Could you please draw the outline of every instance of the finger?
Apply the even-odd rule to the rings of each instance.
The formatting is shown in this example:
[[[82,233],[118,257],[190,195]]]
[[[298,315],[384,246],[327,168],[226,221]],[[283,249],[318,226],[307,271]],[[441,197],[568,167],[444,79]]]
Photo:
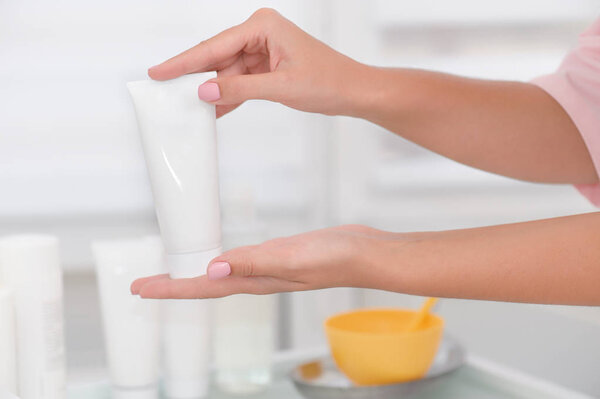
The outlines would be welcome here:
[[[216,105],[216,118],[219,118],[225,115],[239,107],[242,104],[232,104],[230,105]]]
[[[243,57],[239,57],[234,63],[227,67],[217,72],[218,77],[230,76],[235,75],[239,75],[248,73],[248,70],[244,61]],[[216,105],[216,117],[219,118],[237,108],[240,104],[230,104],[226,105]]]
[[[232,27],[168,60],[149,69],[148,74],[152,79],[159,80],[165,80],[172,79],[185,74],[196,72],[201,72],[221,69],[227,66],[236,60],[238,54],[245,46],[247,42],[247,36],[246,32],[249,25],[243,24]]]
[[[389,233],[384,231],[373,228],[368,226],[355,224],[346,224],[348,225],[343,225],[331,227],[332,230],[342,231],[346,232],[355,233],[366,236],[371,236],[376,237],[389,235]]]
[[[287,260],[285,254],[279,249],[274,246],[268,249],[263,245],[256,245],[236,248],[226,252],[212,260],[208,266],[207,275],[210,280],[217,280],[227,276],[248,277],[254,277],[258,276],[284,278],[283,268]]]
[[[160,275],[156,275],[137,279],[132,283],[130,287],[131,293],[135,295],[139,294],[140,288],[147,283],[150,282],[163,279],[167,279],[169,278],[168,274],[162,274]]]
[[[207,81],[198,87],[198,95],[200,99],[218,105],[231,105],[240,104],[250,99],[260,99],[281,102],[286,92],[286,74],[283,72],[268,72],[270,73],[224,76]]]
[[[258,295],[303,290],[309,289],[306,285],[274,278],[266,277],[243,277],[233,276],[228,279],[217,281],[208,280],[206,276],[196,277],[198,278],[184,279],[162,279],[153,281],[146,284],[140,289],[140,295],[142,298],[155,299],[191,299],[216,298],[241,293]]]

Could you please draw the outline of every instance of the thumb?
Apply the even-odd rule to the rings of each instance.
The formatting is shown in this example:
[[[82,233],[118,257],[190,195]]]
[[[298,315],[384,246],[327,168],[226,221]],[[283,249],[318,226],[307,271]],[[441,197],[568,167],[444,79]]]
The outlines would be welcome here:
[[[199,86],[198,91],[198,95],[200,99],[214,104],[222,105],[239,104],[251,99],[261,99],[279,102],[284,92],[284,80],[281,72],[268,72],[270,73],[241,75],[222,76],[208,81]]]
[[[277,277],[280,263],[276,261],[277,257],[257,245],[255,246],[248,246],[236,248],[226,252],[212,260],[209,265],[207,271],[208,280],[217,280],[231,275],[241,277],[270,276]]]

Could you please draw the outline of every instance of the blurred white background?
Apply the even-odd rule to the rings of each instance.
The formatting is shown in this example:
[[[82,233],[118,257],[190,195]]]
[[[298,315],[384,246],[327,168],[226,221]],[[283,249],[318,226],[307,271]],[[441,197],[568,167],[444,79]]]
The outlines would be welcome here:
[[[259,7],[272,6],[304,29],[344,53],[371,64],[425,68],[484,78],[524,80],[553,71],[582,30],[600,14],[596,0],[419,1],[349,0],[210,1],[105,0],[101,2],[3,0],[0,9],[0,233],[47,231],[61,236],[66,274],[69,363],[72,378],[103,367],[102,348],[89,239],[138,235],[157,231],[133,110],[124,82],[145,78],[145,69],[244,19]],[[276,104],[256,101],[248,103],[218,122],[225,240],[236,241],[227,225],[227,216],[241,207],[252,207],[262,228],[255,238],[280,236],[340,223],[360,223],[396,231],[448,229],[493,224],[594,211],[592,207],[570,187],[524,183],[481,172],[441,158],[371,124],[350,118],[333,118],[297,112]],[[438,309],[446,318],[449,331],[460,338],[472,352],[594,395],[600,395],[597,371],[600,366],[600,309],[445,300]],[[333,312],[358,306],[417,306],[421,299],[400,294],[350,289],[281,295],[278,342],[281,348],[323,345],[322,320]]]

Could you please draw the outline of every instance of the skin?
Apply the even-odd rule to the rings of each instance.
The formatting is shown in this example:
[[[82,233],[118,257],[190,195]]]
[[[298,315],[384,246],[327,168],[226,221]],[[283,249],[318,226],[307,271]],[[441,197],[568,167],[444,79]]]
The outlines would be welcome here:
[[[303,111],[363,118],[449,158],[477,168],[519,179],[546,183],[591,184],[599,181],[586,147],[575,125],[557,102],[537,86],[526,83],[477,80],[421,70],[381,68],[361,64],[339,53],[307,34],[273,10],[262,9],[240,24],[149,70],[150,77],[157,80],[171,79],[186,73],[217,70],[218,77],[210,81],[218,85],[221,97],[215,101],[218,118],[250,99],[272,100]],[[268,241],[259,245],[236,248],[214,259],[209,266],[208,276],[175,280],[163,275],[139,279],[132,284],[132,293],[145,298],[199,298],[220,297],[238,293],[262,294],[343,286],[373,288],[419,295],[525,302],[600,305],[600,253],[600,213],[579,215],[521,223],[451,231],[408,233],[393,233],[356,225],[334,227]],[[232,274],[218,279],[209,279],[215,262],[228,262]]]

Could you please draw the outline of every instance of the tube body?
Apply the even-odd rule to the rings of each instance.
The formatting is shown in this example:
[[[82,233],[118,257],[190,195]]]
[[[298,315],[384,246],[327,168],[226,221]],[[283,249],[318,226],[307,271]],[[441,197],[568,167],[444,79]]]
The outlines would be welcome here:
[[[23,399],[63,399],[65,395],[65,363],[63,321],[63,295],[62,274],[60,266],[58,238],[47,235],[17,235],[0,238],[0,266],[3,282],[14,294],[16,321],[17,363],[18,395]]]
[[[17,393],[16,364],[15,316],[13,296],[11,291],[4,288],[0,288],[0,392],[3,390],[8,392]]]
[[[208,262],[221,253],[221,239],[215,113],[214,106],[201,101],[197,96],[197,86],[216,75],[210,73],[189,74],[173,80],[160,82],[150,80],[127,83],[135,108],[162,238],[167,252],[167,263],[170,276],[174,278],[196,277],[205,273]]]
[[[92,252],[94,257],[100,297],[107,357],[111,380],[115,391],[122,389],[139,391],[144,390],[148,392],[144,397],[150,399],[158,396],[159,366],[160,360],[160,304],[155,300],[145,300],[131,294],[129,288],[132,281],[140,277],[159,273],[163,270],[164,256],[162,244],[159,237],[144,237],[135,239],[96,241],[92,242]]]

